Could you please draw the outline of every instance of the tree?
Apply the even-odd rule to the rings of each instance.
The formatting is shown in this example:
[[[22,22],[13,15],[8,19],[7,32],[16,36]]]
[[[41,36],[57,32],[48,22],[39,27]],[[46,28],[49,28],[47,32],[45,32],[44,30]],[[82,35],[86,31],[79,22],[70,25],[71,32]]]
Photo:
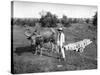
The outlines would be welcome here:
[[[86,19],[86,23],[89,23],[90,20],[88,19]]]
[[[78,21],[77,17],[76,19],[75,17],[73,20],[73,23],[77,23]]]
[[[67,16],[65,15],[63,15],[62,19],[61,17],[61,22],[65,27],[69,26],[69,22]]]
[[[56,15],[49,13],[51,12],[46,12],[45,16],[44,14],[42,15],[41,16],[40,20],[41,26],[46,27],[56,27],[57,25],[56,24],[58,21],[58,19]]]
[[[93,25],[97,27],[97,11],[93,17]]]

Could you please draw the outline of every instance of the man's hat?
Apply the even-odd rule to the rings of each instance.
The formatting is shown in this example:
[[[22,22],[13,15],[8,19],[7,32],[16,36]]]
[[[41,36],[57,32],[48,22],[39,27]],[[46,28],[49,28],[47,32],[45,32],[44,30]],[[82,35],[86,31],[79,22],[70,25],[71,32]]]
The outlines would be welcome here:
[[[58,31],[63,31],[63,29],[62,28],[58,28]]]

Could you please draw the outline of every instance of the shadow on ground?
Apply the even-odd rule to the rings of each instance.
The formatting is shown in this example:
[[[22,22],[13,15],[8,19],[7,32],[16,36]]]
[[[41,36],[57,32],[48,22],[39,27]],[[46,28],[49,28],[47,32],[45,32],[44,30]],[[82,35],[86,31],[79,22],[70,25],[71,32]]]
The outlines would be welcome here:
[[[30,52],[34,53],[35,51],[35,49],[30,46],[27,46],[23,47],[17,47],[15,51],[15,53],[18,55],[22,55],[20,54]]]
[[[30,46],[26,46],[24,47],[17,47],[14,53],[15,53],[20,56],[21,55],[24,53],[28,53],[26,52],[30,53],[33,53],[34,56],[35,52],[35,48]],[[60,55],[57,53],[50,52],[48,53],[47,51],[43,50],[42,53],[43,57],[44,56],[50,57],[58,59],[60,58]],[[38,52],[38,55],[40,55],[40,52]]]

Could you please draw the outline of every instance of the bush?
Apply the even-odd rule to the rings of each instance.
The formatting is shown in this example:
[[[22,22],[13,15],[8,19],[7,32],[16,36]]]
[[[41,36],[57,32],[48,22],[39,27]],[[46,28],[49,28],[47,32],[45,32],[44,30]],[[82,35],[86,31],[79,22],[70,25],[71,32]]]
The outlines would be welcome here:
[[[12,18],[11,21],[11,25],[18,25],[22,26],[26,25],[31,26],[35,26],[35,23],[39,22],[39,19],[33,18],[26,18],[28,19],[24,18]]]
[[[58,21],[57,16],[52,14],[49,12],[47,12],[46,15],[41,15],[40,22],[42,27],[56,27],[57,25],[56,24]]]
[[[97,11],[93,17],[93,25],[97,27]]]
[[[68,20],[67,16],[63,15],[63,17],[61,19],[61,23],[62,23],[64,27],[69,27],[70,25],[69,21]]]

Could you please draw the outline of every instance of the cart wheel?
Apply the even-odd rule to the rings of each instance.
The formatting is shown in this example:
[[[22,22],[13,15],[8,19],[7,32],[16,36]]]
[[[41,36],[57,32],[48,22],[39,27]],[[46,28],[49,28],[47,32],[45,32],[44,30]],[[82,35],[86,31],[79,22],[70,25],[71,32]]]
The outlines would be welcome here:
[[[79,50],[80,53],[82,53],[84,48],[82,47],[80,47]]]

